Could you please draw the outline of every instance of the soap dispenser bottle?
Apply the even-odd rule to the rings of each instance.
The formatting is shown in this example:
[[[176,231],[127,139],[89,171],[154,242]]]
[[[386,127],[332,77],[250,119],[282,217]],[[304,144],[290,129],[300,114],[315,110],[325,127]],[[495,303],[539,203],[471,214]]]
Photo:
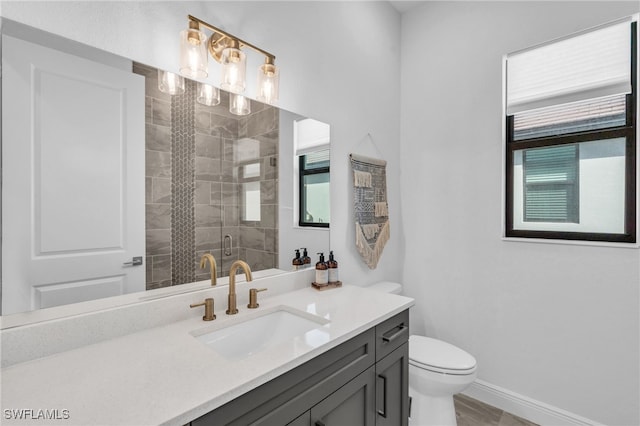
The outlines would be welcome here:
[[[325,261],[323,253],[319,253],[319,261],[317,262],[315,267],[316,271],[316,278],[315,283],[319,285],[328,285],[328,267]]]
[[[303,252],[302,256],[303,268],[309,267],[311,264],[311,259],[308,255],[307,250],[307,248],[302,248]]]
[[[334,255],[332,250],[331,252],[330,250],[329,259],[327,263],[328,271],[328,282],[331,284],[337,283],[339,281],[338,274],[338,262],[334,259]]]
[[[296,271],[302,268],[303,264],[303,261],[300,255],[300,253],[299,249],[296,249],[295,251],[296,255],[294,259],[292,260],[293,270]]]

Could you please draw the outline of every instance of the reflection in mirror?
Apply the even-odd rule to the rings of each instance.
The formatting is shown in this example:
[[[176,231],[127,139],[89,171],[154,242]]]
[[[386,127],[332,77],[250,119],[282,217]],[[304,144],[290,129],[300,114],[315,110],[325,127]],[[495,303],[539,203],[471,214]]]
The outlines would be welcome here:
[[[247,260],[253,270],[268,274],[291,270],[291,260],[294,248],[309,247],[309,253],[329,250],[328,230],[310,234],[298,227],[293,216],[296,211],[293,136],[294,122],[305,117],[245,98],[252,112],[242,117],[231,113],[229,93],[186,79],[184,93],[172,96],[160,91],[157,70],[48,33],[3,19],[2,132],[2,315],[47,308],[56,313],[55,307],[145,290],[167,295],[165,287],[203,280],[201,289],[209,284],[209,270],[199,268],[201,255],[211,252],[217,260],[219,278],[228,275],[230,264],[237,259]],[[34,69],[34,81],[28,80],[29,69]],[[124,296],[112,298],[114,307]],[[143,258],[143,267],[136,258]]]
[[[230,112],[229,93],[220,91],[220,104],[209,106],[197,102],[197,82],[186,79],[184,94],[169,95],[158,90],[157,70],[134,62],[133,71],[145,77],[146,97],[146,193],[147,289],[163,287],[206,279],[210,271],[199,268],[199,259],[206,253],[212,254],[218,263],[218,276],[226,276],[232,263],[240,259],[245,260],[255,271],[277,268],[278,234],[277,212],[278,200],[278,179],[279,109],[253,101],[251,115],[238,116]]]
[[[330,193],[329,189],[330,175],[330,132],[329,125],[310,118],[306,118],[295,122],[295,132],[294,143],[298,160],[298,174],[299,196],[298,222],[301,227],[307,226],[318,227],[329,227],[330,219]]]

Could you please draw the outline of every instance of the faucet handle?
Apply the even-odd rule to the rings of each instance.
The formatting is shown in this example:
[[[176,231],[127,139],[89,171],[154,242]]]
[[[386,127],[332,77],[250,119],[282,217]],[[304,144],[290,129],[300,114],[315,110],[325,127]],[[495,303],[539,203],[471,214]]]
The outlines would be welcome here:
[[[260,292],[268,290],[267,288],[257,289],[252,287],[249,291],[249,304],[246,306],[250,309],[254,309],[259,307],[259,305],[257,302],[257,293]]]
[[[214,299],[212,298],[206,298],[203,302],[194,304],[190,304],[190,307],[193,308],[201,306],[205,306],[205,315],[201,318],[205,321],[211,321],[216,319],[216,315],[214,313]]]

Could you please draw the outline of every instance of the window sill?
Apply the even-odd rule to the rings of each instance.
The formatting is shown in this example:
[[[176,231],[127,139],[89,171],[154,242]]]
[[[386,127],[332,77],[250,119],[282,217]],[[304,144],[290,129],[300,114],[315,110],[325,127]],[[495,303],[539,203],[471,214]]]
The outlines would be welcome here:
[[[541,238],[532,238],[510,237],[501,236],[501,239],[506,242],[519,242],[543,244],[571,245],[582,246],[608,247],[613,248],[636,249],[640,248],[640,243],[624,243],[606,242],[592,241],[570,240],[547,239]]]
[[[328,232],[330,229],[330,227],[321,227],[307,226],[303,226],[295,225],[294,224],[293,229],[302,230],[306,230],[323,231]]]

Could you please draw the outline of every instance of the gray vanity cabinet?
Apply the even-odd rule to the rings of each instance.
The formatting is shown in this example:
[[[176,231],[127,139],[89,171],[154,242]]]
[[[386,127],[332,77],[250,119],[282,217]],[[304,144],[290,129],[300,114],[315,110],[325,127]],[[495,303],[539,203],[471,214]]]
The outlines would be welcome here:
[[[408,390],[408,342],[404,344],[376,363],[376,411],[377,417],[376,426],[408,426],[408,420],[409,403]]]
[[[408,366],[409,354],[408,350],[409,322],[408,311],[405,311],[376,326],[376,363],[375,367],[376,379],[376,426],[408,426],[409,405],[408,384]]]
[[[297,367],[191,422],[192,426],[250,425],[259,426],[346,426],[407,425],[408,413],[408,355],[407,351],[408,327],[408,310],[399,314]]]

